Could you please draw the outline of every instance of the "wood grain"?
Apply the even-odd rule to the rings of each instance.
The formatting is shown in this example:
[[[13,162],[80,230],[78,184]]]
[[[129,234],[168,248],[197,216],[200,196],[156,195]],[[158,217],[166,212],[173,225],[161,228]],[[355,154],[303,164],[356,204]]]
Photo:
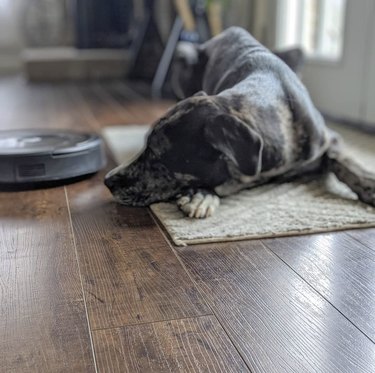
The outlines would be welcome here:
[[[346,232],[349,236],[362,243],[372,250],[375,251],[375,228],[369,228],[371,229],[367,229],[351,230]]]
[[[373,372],[375,367],[374,334],[374,259],[375,229],[263,241],[273,252],[258,241],[196,246],[178,249],[180,258],[170,249],[146,209],[132,209],[116,205],[103,184],[105,169],[92,178],[67,187],[82,278],[80,276],[71,230],[64,188],[12,193],[0,193],[0,372],[92,372],[94,368],[85,303],[86,299],[99,369],[105,372],[195,371],[226,372],[248,370],[240,358],[245,360],[252,372]],[[45,84],[27,85],[21,78],[0,78],[0,129],[36,127],[100,131],[105,125],[152,122],[163,114],[172,102],[151,102],[144,99],[122,82]]]
[[[197,318],[177,320],[112,329],[103,330],[94,332],[94,341],[98,362],[98,366],[101,372],[121,373],[168,372],[172,373],[183,372],[220,372],[224,373],[241,372],[250,372],[215,318],[211,316]]]
[[[175,102],[171,100],[150,100],[142,98],[132,89],[127,86],[129,85],[122,82],[117,82],[107,86],[99,85],[97,91],[101,93],[102,97],[106,96],[111,102],[113,109],[121,111],[125,109],[132,117],[133,123],[150,123],[161,117],[169,108],[175,104]]]
[[[374,285],[375,265],[375,252],[343,232],[327,234],[322,234],[303,237],[299,237],[264,240],[264,244],[276,254],[307,282],[365,334],[375,342],[375,289]]]
[[[98,123],[100,128],[108,125],[145,124],[150,124],[162,115],[172,105],[172,101],[160,101],[156,102],[141,100],[134,100],[126,91],[123,84],[113,83],[105,85],[98,83],[89,86],[85,85],[81,85],[77,87],[78,92],[75,93],[76,99],[85,101],[88,108],[95,119]]]
[[[38,191],[0,194],[0,355],[0,372],[94,372],[94,367],[81,285],[70,228],[64,188],[58,188]]]
[[[87,296],[88,311],[93,329],[115,327],[124,325],[204,315],[210,312],[193,283],[169,247],[146,209],[129,208],[116,204],[103,184],[103,175],[99,174],[96,178],[68,187],[72,218],[83,278],[84,286]]]
[[[149,213],[147,209],[126,208],[115,203],[103,183],[104,175],[115,164],[109,163],[108,168],[91,179],[67,187],[72,219],[80,261],[92,330],[132,324],[204,315],[211,313],[201,296],[165,240]],[[108,102],[108,108],[117,109],[111,103],[108,95],[97,94],[100,87],[93,91],[80,87],[80,92],[87,111],[86,116],[99,123],[106,118],[99,109],[101,102]],[[139,116],[143,114],[146,121],[151,114],[146,110],[147,104],[143,103],[145,110],[137,110]]]
[[[245,243],[190,247],[179,250],[184,263],[193,275],[226,332],[253,372],[351,372],[373,372],[375,365],[375,345],[304,281],[258,241]]]
[[[53,88],[44,85],[26,86],[21,78],[0,78],[0,112],[1,116],[0,129],[14,129],[35,127],[40,128],[53,128],[56,124],[52,123],[50,115],[54,106]]]

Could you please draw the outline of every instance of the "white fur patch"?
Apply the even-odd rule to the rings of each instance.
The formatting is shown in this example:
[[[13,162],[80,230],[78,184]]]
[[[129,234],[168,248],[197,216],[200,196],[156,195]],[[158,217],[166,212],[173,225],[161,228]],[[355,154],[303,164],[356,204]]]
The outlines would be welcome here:
[[[206,218],[212,215],[220,205],[220,201],[219,197],[210,194],[204,195],[201,193],[195,193],[192,197],[188,196],[184,196],[178,199],[177,202],[178,207],[188,216],[191,218]]]
[[[290,165],[294,160],[295,145],[294,144],[294,130],[292,120],[293,120],[292,115],[289,106],[283,103],[279,103],[276,107],[276,111],[280,119],[280,126],[282,134],[284,141],[284,148],[283,148],[285,164]]]

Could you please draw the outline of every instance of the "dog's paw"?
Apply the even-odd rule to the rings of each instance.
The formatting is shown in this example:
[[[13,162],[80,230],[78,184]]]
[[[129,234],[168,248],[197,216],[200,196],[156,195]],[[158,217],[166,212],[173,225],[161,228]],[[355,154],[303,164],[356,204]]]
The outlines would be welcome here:
[[[373,179],[366,178],[365,180],[361,180],[361,184],[359,189],[356,191],[360,200],[361,200],[367,204],[371,205],[371,206],[375,207],[375,178]]]
[[[201,192],[198,192],[192,195],[185,195],[181,197],[177,201],[177,205],[188,217],[193,218],[205,218],[211,216],[216,210],[220,204],[220,199],[215,195],[209,194],[205,194]]]

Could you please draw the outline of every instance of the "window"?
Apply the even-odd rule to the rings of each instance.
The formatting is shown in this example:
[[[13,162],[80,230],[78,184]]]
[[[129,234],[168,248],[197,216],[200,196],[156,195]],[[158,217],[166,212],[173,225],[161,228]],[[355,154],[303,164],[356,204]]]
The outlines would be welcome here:
[[[295,46],[301,46],[309,58],[313,58],[331,60],[338,60],[342,57],[346,0],[277,0],[276,43],[275,47],[280,49]]]

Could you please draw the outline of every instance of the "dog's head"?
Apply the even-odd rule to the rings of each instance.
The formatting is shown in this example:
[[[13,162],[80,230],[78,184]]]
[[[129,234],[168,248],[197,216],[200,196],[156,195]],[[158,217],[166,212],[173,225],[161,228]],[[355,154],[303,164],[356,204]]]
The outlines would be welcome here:
[[[164,116],[156,122],[148,137],[145,149],[134,162],[127,166],[120,166],[108,173],[105,179],[105,183],[119,203],[132,206],[146,206],[154,202],[170,200],[187,188],[207,188],[211,189],[238,175],[252,176],[259,172],[260,164],[260,155],[262,144],[260,137],[245,123],[229,112],[225,105],[218,101],[213,97],[201,93],[179,103]]]

